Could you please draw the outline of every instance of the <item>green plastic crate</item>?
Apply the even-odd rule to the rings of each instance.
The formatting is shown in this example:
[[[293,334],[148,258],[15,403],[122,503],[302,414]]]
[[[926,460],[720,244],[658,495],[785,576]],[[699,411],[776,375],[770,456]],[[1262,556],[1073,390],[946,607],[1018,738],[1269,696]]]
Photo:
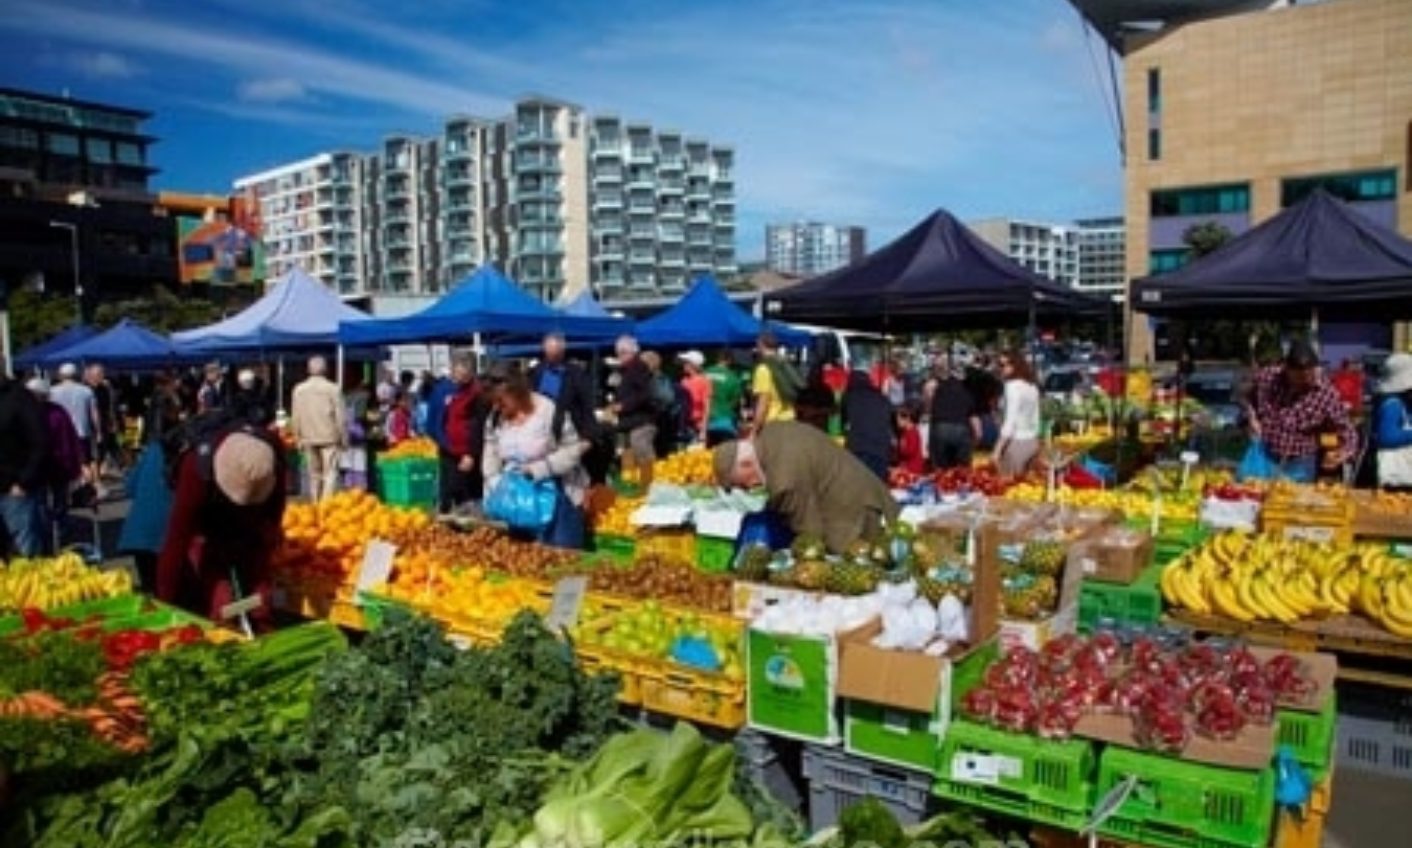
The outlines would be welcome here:
[[[856,756],[904,768],[916,768],[935,773],[941,748],[941,741],[958,707],[962,696],[980,682],[986,668],[995,660],[999,648],[993,639],[959,661],[951,662],[944,673],[944,684],[936,709],[930,713],[915,712],[855,699],[844,699],[845,749]]]
[[[1193,521],[1169,520],[1161,522],[1158,535],[1154,540],[1154,563],[1161,565],[1168,563],[1204,542],[1210,536],[1210,531]],[[1150,530],[1151,524],[1150,518],[1143,516],[1128,519],[1125,523],[1127,527],[1138,530]]]
[[[631,563],[634,559],[636,552],[636,542],[632,537],[628,537],[605,534],[595,534],[594,539],[594,547],[595,553],[609,558],[620,563]]]
[[[1087,822],[1095,798],[1096,757],[1093,743],[1083,739],[1045,740],[1031,735],[1007,732],[962,719],[952,720],[943,742],[934,792],[941,797],[994,812],[1077,830]]]
[[[413,508],[431,511],[435,510],[439,499],[439,466],[436,460],[414,457],[407,457],[378,463],[378,494],[384,503],[391,506]]]
[[[1160,619],[1162,611],[1162,598],[1159,584],[1162,566],[1154,564],[1145,569],[1132,584],[1125,585],[1085,579],[1081,582],[1078,611],[1078,624],[1081,632],[1092,632],[1101,620],[1108,619],[1121,624],[1156,624]]]
[[[735,540],[698,536],[696,542],[697,566],[700,571],[711,573],[724,573],[730,571],[734,561],[735,547]]]
[[[1275,775],[1272,767],[1257,771],[1226,768],[1185,761],[1110,745],[1100,759],[1098,788],[1101,796],[1131,776],[1137,777],[1137,786],[1115,813],[1100,828],[1100,832],[1126,842],[1161,848],[1264,848],[1269,842],[1274,812]]]
[[[1289,747],[1297,761],[1315,771],[1325,770],[1330,764],[1333,753],[1333,745],[1338,717],[1336,696],[1330,692],[1325,705],[1319,712],[1307,712],[1289,709],[1279,709],[1276,713],[1278,725],[1277,744]]]
[[[397,608],[411,612],[411,608],[398,601],[361,591],[357,597],[362,610],[365,628],[369,633],[380,629],[384,621],[387,609]]]

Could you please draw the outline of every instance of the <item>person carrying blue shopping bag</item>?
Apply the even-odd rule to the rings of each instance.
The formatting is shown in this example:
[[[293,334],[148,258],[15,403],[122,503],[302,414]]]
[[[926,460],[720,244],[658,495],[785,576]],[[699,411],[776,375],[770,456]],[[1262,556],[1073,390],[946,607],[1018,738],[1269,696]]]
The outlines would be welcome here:
[[[494,391],[492,417],[487,423],[483,461],[487,517],[503,520],[543,543],[562,548],[581,549],[585,544],[585,524],[582,507],[589,480],[581,460],[589,445],[577,433],[569,416],[556,416],[554,402],[534,392],[524,374],[510,374]],[[552,509],[545,509],[540,498],[552,494]],[[497,503],[505,505],[503,514],[495,515]]]
[[[1327,470],[1333,470],[1358,453],[1358,435],[1342,399],[1321,373],[1318,353],[1305,341],[1292,343],[1282,363],[1262,370],[1256,376],[1250,404],[1250,428],[1254,449],[1263,450],[1265,463],[1261,463],[1258,456],[1248,456],[1242,464],[1242,470],[1260,469],[1271,478],[1292,480],[1296,482],[1314,482],[1322,465]],[[1332,432],[1338,436],[1338,447],[1320,460],[1320,435]]]

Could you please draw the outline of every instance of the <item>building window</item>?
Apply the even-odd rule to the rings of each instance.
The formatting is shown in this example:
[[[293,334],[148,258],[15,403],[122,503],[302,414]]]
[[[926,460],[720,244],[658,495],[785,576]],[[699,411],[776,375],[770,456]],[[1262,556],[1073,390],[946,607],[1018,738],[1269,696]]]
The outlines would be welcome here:
[[[1160,128],[1152,128],[1148,130],[1147,139],[1147,157],[1149,161],[1157,161],[1161,159],[1161,132]]]
[[[126,165],[140,166],[144,164],[142,149],[136,144],[124,142],[117,142],[115,145],[116,159],[119,164]]]
[[[37,149],[39,145],[37,132],[32,129],[17,127],[0,127],[0,146],[27,149]]]
[[[1196,188],[1160,190],[1151,192],[1150,203],[1150,213],[1152,217],[1164,217],[1219,214],[1248,213],[1250,206],[1250,192],[1247,183]]]
[[[76,156],[80,154],[79,141],[76,136],[63,133],[49,133],[47,137],[47,145],[50,152],[61,155]]]
[[[1149,270],[1151,274],[1161,274],[1176,270],[1184,266],[1190,259],[1189,249],[1184,248],[1151,251],[1149,257]]]
[[[1322,188],[1342,200],[1349,202],[1383,201],[1395,199],[1397,191],[1397,173],[1395,169],[1324,175],[1287,179],[1282,182],[1281,202],[1284,208],[1297,203],[1306,197],[1316,188]]]
[[[85,142],[85,149],[88,160],[93,163],[108,164],[112,162],[112,154],[111,143],[105,139],[88,138]]]
[[[1159,68],[1149,68],[1147,72],[1147,87],[1148,111],[1150,115],[1161,114],[1161,77]]]

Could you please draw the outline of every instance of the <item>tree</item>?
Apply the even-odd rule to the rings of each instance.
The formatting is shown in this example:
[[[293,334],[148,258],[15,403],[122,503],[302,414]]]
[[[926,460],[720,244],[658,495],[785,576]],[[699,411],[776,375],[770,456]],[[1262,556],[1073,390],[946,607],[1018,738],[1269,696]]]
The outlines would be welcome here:
[[[1190,249],[1192,258],[1201,258],[1217,250],[1233,238],[1233,234],[1226,226],[1214,221],[1208,221],[1195,224],[1186,229],[1182,237],[1183,243]]]
[[[153,287],[152,296],[102,304],[96,311],[95,323],[100,326],[111,326],[124,318],[128,318],[157,333],[167,333],[206,325],[220,319],[223,314],[222,309],[210,300],[190,297],[179,297],[164,286],[158,285]]]
[[[13,292],[10,296],[8,304],[13,351],[17,352],[46,340],[74,324],[76,313],[76,304],[72,296],[47,295],[27,289]]]

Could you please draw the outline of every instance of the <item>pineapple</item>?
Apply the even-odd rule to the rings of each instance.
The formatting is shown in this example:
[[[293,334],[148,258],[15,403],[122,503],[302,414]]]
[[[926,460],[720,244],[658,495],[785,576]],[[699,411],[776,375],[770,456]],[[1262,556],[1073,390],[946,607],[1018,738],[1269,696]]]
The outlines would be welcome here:
[[[766,545],[753,544],[741,552],[736,567],[736,575],[738,579],[754,582],[764,582],[770,577],[770,567],[773,557],[772,553]]]
[[[831,572],[831,568],[827,562],[819,559],[811,559],[798,563],[794,570],[794,581],[800,588],[810,590],[820,590],[825,587]]]
[[[831,593],[852,596],[866,594],[876,588],[880,576],[873,568],[854,562],[845,561],[836,565],[831,569],[824,587]]]
[[[1019,565],[1020,570],[1037,575],[1051,575],[1056,576],[1062,573],[1067,557],[1065,547],[1059,542],[1046,540],[1029,542],[1024,548]]]

